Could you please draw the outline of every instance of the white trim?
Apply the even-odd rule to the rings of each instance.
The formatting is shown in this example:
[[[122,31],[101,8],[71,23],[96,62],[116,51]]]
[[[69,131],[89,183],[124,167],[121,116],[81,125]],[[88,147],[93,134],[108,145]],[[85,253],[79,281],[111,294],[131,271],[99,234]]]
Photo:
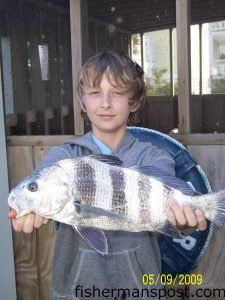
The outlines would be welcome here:
[[[9,211],[9,207],[7,202],[8,192],[9,191],[8,182],[7,159],[6,152],[5,131],[4,124],[3,97],[2,88],[1,65],[0,66],[0,159],[1,163],[0,182],[0,187],[1,195],[0,202],[1,200],[0,219],[0,235],[2,242],[1,241],[0,262],[1,269],[0,276],[0,283],[1,299],[8,300],[16,300],[16,287],[15,278],[14,259],[12,237],[12,230],[10,221],[7,218],[7,214]]]

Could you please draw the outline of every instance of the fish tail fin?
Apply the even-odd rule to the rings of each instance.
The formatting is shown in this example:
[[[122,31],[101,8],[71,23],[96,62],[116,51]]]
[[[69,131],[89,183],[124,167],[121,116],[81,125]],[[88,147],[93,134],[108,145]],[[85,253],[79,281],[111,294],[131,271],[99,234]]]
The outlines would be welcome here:
[[[205,205],[205,201],[207,201],[207,207],[205,213],[205,217],[217,225],[221,227],[225,227],[225,190],[220,190],[222,191],[212,193],[205,195],[200,196],[203,197],[204,197],[202,204],[203,208]],[[204,213],[204,209],[202,209],[203,211]]]

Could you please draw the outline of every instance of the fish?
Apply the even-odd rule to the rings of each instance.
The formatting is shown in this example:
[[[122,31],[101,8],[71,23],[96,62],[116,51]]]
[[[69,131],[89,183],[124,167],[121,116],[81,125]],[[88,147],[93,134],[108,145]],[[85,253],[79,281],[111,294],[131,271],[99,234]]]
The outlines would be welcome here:
[[[178,238],[183,238],[181,231],[168,221],[166,210],[170,198],[177,201],[181,208],[184,203],[188,203],[193,209],[200,209],[207,219],[220,226],[225,227],[225,190],[203,194],[199,194],[186,182],[153,166],[135,167],[125,167],[119,158],[107,155],[90,155],[87,156],[60,160],[27,177],[11,190],[8,199],[9,206],[17,211],[17,218],[32,212],[55,221],[71,225],[82,238],[89,244],[91,248],[104,255],[108,253],[108,245],[106,236],[104,231],[110,230],[115,231],[119,230],[123,231],[138,232],[145,231],[156,232]]]

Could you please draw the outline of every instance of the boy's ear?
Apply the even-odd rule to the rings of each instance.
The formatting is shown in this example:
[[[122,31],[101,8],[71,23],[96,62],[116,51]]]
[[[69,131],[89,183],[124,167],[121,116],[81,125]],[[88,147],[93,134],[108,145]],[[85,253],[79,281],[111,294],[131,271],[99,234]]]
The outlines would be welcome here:
[[[144,96],[141,96],[140,99],[131,104],[130,107],[131,112],[136,112],[144,103]]]
[[[86,112],[85,106],[84,105],[82,99],[76,91],[76,97],[80,105],[82,111]]]

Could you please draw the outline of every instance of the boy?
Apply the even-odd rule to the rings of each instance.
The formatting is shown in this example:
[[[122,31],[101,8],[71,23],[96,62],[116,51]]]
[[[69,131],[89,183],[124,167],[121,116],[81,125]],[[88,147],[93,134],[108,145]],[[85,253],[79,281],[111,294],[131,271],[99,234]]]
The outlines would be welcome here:
[[[141,142],[130,134],[127,130],[128,119],[134,120],[145,99],[145,87],[143,70],[126,55],[113,51],[105,51],[94,56],[85,63],[78,76],[77,93],[83,113],[91,123],[92,131],[80,138],[69,141],[59,147],[53,147],[38,167],[37,171],[61,159],[91,154],[98,154],[102,153],[119,157],[126,167],[152,165],[174,175],[174,162],[167,152],[159,149],[151,144]],[[142,275],[152,273],[156,278],[160,271],[160,254],[154,233],[144,232],[137,233],[117,231],[106,231],[109,249],[109,254],[103,256],[90,249],[69,225],[60,224],[57,233],[57,239],[55,248],[52,291],[52,299],[56,300],[63,299],[67,300],[78,299],[132,299],[131,292],[136,289],[140,290],[147,287],[142,285]],[[206,227],[206,222],[201,211],[193,212],[188,205],[181,210],[175,202],[171,201],[167,212],[169,220],[176,225],[198,226],[203,231]],[[19,219],[14,219],[13,224],[15,231],[30,232],[48,221],[32,213]],[[159,299],[158,293],[148,296],[144,295],[135,297],[143,299]],[[157,285],[149,288],[153,288],[158,292],[161,287]],[[120,294],[118,289],[122,289],[124,293]],[[109,291],[107,295],[102,293]]]

